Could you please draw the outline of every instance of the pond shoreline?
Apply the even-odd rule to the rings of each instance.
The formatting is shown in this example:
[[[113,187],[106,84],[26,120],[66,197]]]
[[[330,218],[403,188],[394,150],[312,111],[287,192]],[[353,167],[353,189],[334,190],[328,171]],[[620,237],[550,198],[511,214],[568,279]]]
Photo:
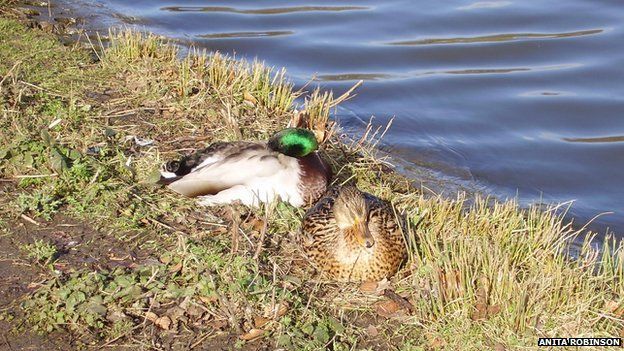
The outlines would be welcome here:
[[[615,201],[612,208],[606,207],[601,215],[598,209],[591,211],[587,209],[587,204],[583,199],[572,195],[559,197],[560,202],[550,196],[547,188],[536,187],[528,191],[520,178],[517,183],[508,183],[509,189],[503,190],[483,180],[484,174],[478,175],[478,169],[463,164],[461,160],[452,161],[454,156],[461,157],[461,150],[449,159],[425,156],[420,156],[393,149],[395,143],[394,134],[398,128],[405,128],[401,121],[406,117],[402,115],[395,122],[393,127],[389,130],[388,137],[380,143],[380,149],[390,148],[388,154],[398,170],[406,177],[414,180],[414,184],[425,193],[434,196],[441,195],[452,200],[459,192],[467,193],[468,197],[485,196],[501,201],[508,199],[518,200],[522,207],[537,205],[546,207],[570,200],[577,199],[566,215],[566,219],[573,221],[576,228],[582,227],[599,234],[601,241],[608,232],[617,234],[617,218],[608,211],[617,210]],[[145,18],[128,16],[117,11],[120,9],[108,3],[96,6],[90,6],[86,4],[67,3],[59,2],[79,17],[84,16],[79,27],[83,30],[107,33],[108,27],[127,28],[148,32],[157,29]],[[359,115],[348,116],[352,111],[343,106],[354,108],[360,105],[375,105],[364,100],[368,90],[375,82],[365,80],[365,85],[356,91],[357,98],[340,105],[335,112],[335,118],[350,124],[348,133],[357,137],[365,128],[373,112],[368,110],[359,110]],[[187,53],[189,48],[202,47],[195,37],[174,36],[162,37],[180,46],[183,56]],[[297,75],[295,89],[323,82],[306,80],[301,75]],[[386,114],[392,115],[399,112],[395,110],[389,110],[382,115],[378,113],[374,123],[384,124],[388,122]],[[492,165],[502,162],[499,167],[493,167],[492,173],[506,168],[504,160],[489,160]],[[424,155],[434,151],[438,146],[432,145],[432,149],[423,149],[420,153]],[[574,193],[576,187],[570,186],[570,194]],[[347,90],[347,86],[333,91]],[[159,31],[159,35],[167,34]],[[420,137],[426,136],[415,133]],[[504,183],[505,179],[498,179]]]
[[[103,0],[96,3],[85,1],[65,2],[86,18],[84,29],[107,31],[110,26],[154,33],[183,47],[225,53],[249,60],[258,58],[275,67],[286,67],[295,87],[320,85],[326,90],[345,91],[361,77],[366,83],[358,89],[356,98],[342,104],[333,116],[351,133],[360,134],[372,114],[378,124],[384,125],[395,115],[394,123],[381,147],[416,170],[413,176],[428,187],[455,195],[455,188],[462,188],[502,199],[518,199],[523,207],[535,203],[555,204],[575,200],[568,218],[577,217],[576,224],[582,226],[599,213],[615,211],[592,220],[588,228],[601,234],[608,228],[617,233],[624,217],[616,215],[624,209],[617,178],[622,142],[580,143],[586,137],[608,136],[622,128],[619,118],[621,106],[615,84],[599,84],[598,77],[616,67],[617,49],[610,42],[622,42],[620,26],[607,14],[590,12],[585,17],[572,10],[578,6],[609,10],[613,4],[593,4],[587,0],[557,1],[566,8],[559,11],[536,3],[526,4],[508,2],[499,8],[458,8],[450,3],[425,6],[419,11],[395,0],[380,6],[370,6],[367,0],[356,0],[353,5],[363,5],[362,9],[350,10],[330,6],[318,8],[300,7],[292,1],[255,4],[236,2],[224,7],[184,6],[176,8],[176,1],[155,1],[130,4],[114,0]],[[292,35],[266,37],[235,37],[236,32],[290,30]],[[220,33],[232,33],[233,38],[210,37]],[[476,18],[496,19],[465,25]],[[524,27],[516,18],[531,18]],[[436,172],[430,181],[426,174],[429,169]],[[601,111],[592,124],[592,111]],[[579,106],[568,111],[565,106]],[[427,170],[421,175],[420,166]]]
[[[99,40],[106,40],[109,26],[126,28],[124,23],[137,30],[143,32],[138,19],[124,16],[104,7],[98,10],[99,6],[91,8],[98,11],[88,13],[84,10],[80,10],[78,5],[62,1],[55,1],[56,5],[50,8],[30,4],[26,9],[35,10],[40,14],[29,15],[36,23],[47,31],[52,31],[61,36],[62,40],[68,44],[79,41],[87,48],[91,48],[93,44]],[[412,184],[428,196],[441,196],[448,199],[453,199],[460,193],[465,194],[469,200],[477,196],[487,197],[496,201],[519,201],[522,208],[540,206],[546,208],[562,205],[560,203],[544,202],[540,199],[521,201],[516,197],[510,197],[502,193],[494,193],[484,185],[474,180],[469,171],[448,169],[444,170],[426,163],[420,164],[407,161],[390,152],[383,151],[379,147],[377,152],[392,163],[397,171],[407,178],[412,180]],[[574,213],[575,207],[574,202],[564,201],[573,205],[563,211],[566,221],[572,222],[575,229],[586,231],[586,235],[597,234],[597,242],[601,241],[608,235],[619,237],[617,232],[605,224],[599,224],[595,219],[605,215],[596,213],[596,217],[587,218],[587,222],[578,218]],[[160,37],[165,41],[180,47],[182,55],[186,55],[193,46],[193,42],[165,37]],[[365,132],[363,130],[349,131],[351,137],[357,138],[356,134]],[[579,240],[576,244],[581,245],[583,240]],[[295,89],[303,88],[296,84]],[[302,85],[307,86],[309,82]],[[371,119],[369,122],[376,122]]]

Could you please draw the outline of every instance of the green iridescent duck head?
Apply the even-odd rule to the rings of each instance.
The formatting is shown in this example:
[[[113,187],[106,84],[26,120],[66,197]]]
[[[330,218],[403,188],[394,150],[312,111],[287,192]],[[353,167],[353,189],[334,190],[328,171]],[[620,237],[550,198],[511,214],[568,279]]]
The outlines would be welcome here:
[[[319,145],[314,133],[308,129],[298,128],[288,128],[280,131],[271,137],[268,142],[269,148],[273,150],[289,156],[299,158],[304,157],[317,150]]]

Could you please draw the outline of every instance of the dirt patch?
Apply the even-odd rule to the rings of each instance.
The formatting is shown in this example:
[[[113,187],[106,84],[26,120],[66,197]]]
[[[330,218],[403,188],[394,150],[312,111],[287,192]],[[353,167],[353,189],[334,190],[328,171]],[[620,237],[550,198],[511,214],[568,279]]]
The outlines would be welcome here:
[[[18,326],[10,318],[20,313],[17,309],[20,299],[32,290],[37,281],[43,279],[44,274],[42,268],[32,264],[22,257],[19,247],[21,242],[26,242],[27,238],[17,238],[10,232],[0,236],[0,310],[7,313],[0,323],[0,350],[67,350],[70,344],[67,335],[53,334],[43,336],[27,331],[20,333],[15,333],[11,331]],[[17,227],[24,226],[22,222],[8,223]]]
[[[38,225],[28,223],[27,219],[13,224],[12,231],[11,245],[18,248],[32,243],[38,240],[46,242],[55,247],[57,252],[52,265],[55,270],[66,273],[81,269],[102,270],[108,270],[120,266],[132,268],[141,260],[146,261],[147,254],[142,254],[138,242],[132,243],[130,239],[122,240],[118,239],[113,232],[106,233],[93,228],[90,224],[81,222],[67,217],[57,216],[51,222],[42,222]],[[127,237],[132,238],[131,233]]]
[[[95,228],[90,224],[63,216],[57,216],[47,222],[22,215],[16,218],[3,218],[4,230],[0,236],[0,318],[0,350],[65,350],[72,349],[74,344],[72,336],[66,333],[54,332],[44,336],[34,333],[23,325],[20,304],[26,296],[36,290],[42,283],[53,276],[66,274],[79,270],[109,270],[119,266],[131,268],[139,264],[149,263],[149,251],[142,250],[137,242],[143,242],[129,232],[122,241],[113,233],[106,233]],[[55,253],[45,262],[36,260],[36,242],[54,249]]]

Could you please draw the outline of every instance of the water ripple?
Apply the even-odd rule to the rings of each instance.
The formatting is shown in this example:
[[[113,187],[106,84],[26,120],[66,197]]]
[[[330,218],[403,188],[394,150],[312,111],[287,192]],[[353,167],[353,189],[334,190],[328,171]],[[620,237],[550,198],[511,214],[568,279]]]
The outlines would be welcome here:
[[[445,71],[442,73],[451,74],[463,74],[461,75],[470,74],[492,74],[509,73],[518,72],[531,71],[531,68],[502,68],[498,69],[492,68],[487,68],[485,69],[474,69],[452,70]],[[435,72],[431,74],[439,73],[440,72]]]
[[[457,8],[459,10],[467,10],[482,9],[499,8],[508,6],[512,4],[512,2],[510,1],[479,1],[466,6],[462,6]]]
[[[486,36],[468,37],[444,38],[433,38],[417,40],[391,42],[385,44],[387,45],[405,46],[428,45],[457,44],[485,43],[498,42],[507,42],[525,40],[538,39],[538,40],[584,36],[602,33],[605,29],[594,29],[588,30],[570,32],[554,33],[517,33],[490,35]]]
[[[574,63],[563,64],[544,66],[522,67],[496,68],[474,68],[442,70],[421,70],[406,72],[402,74],[374,73],[346,73],[324,74],[316,75],[313,80],[320,81],[343,81],[366,80],[372,81],[383,80],[395,80],[426,77],[450,75],[474,75],[503,74],[525,72],[547,71],[554,70],[577,68],[583,65]],[[558,95],[567,94],[564,92],[529,92],[521,96],[550,95]]]
[[[303,12],[337,12],[359,10],[366,10],[370,7],[356,6],[308,6],[286,7],[273,8],[253,9],[240,9],[232,7],[224,7],[214,6],[210,7],[190,6],[171,6],[167,7],[163,7],[159,10],[165,11],[178,12],[222,12],[242,14],[251,14],[262,15],[281,14]]]
[[[319,81],[340,81],[363,80],[385,80],[395,78],[397,78],[397,76],[389,74],[377,73],[344,73],[340,74],[328,74],[318,75],[314,77],[314,80]]]
[[[471,74],[490,74],[513,73],[518,72],[541,71],[547,71],[556,70],[577,68],[583,65],[579,63],[561,63],[563,64],[526,67],[495,68],[478,68],[462,69],[454,70],[436,71],[426,72],[426,74],[438,74],[442,73],[447,74],[458,74],[462,75]]]
[[[218,33],[206,34],[196,35],[200,38],[211,39],[239,38],[253,38],[270,37],[290,35],[294,34],[294,31],[248,31],[246,32],[236,32]]]
[[[601,137],[581,138],[563,138],[561,139],[567,142],[584,143],[607,143],[620,142],[624,142],[624,136],[609,136],[605,137]]]
[[[523,97],[545,97],[543,96],[550,97],[555,96],[560,97],[564,97],[577,96],[577,93],[572,92],[568,91],[547,91],[537,90],[535,91],[531,91],[525,92],[518,94],[518,96]]]

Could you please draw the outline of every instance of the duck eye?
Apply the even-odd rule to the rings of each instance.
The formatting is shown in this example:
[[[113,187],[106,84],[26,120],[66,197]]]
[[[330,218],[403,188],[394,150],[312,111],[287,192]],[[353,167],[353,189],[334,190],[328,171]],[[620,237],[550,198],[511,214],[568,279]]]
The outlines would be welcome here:
[[[177,161],[169,161],[165,166],[166,171],[175,173],[179,168],[180,167],[180,163]]]

